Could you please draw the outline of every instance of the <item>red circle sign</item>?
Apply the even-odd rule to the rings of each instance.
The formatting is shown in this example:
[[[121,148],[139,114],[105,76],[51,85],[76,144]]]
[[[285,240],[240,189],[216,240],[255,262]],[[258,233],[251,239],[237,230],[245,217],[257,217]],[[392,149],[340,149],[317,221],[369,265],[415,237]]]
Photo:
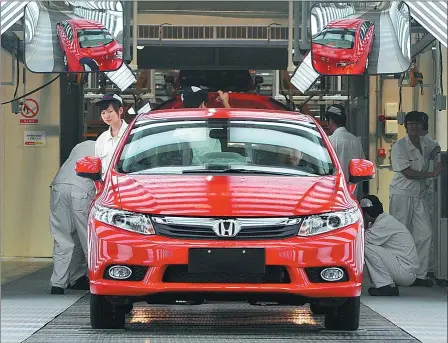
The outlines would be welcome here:
[[[22,116],[28,118],[32,118],[36,116],[38,114],[39,110],[39,106],[37,102],[33,99],[26,99],[23,105],[23,107],[21,113]]]

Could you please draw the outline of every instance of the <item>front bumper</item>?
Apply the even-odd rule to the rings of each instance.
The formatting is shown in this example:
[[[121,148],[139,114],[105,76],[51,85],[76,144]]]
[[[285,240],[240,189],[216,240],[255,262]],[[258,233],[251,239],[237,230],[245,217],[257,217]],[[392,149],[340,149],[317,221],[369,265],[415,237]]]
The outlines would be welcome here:
[[[124,231],[91,219],[89,226],[89,267],[90,289],[92,294],[120,296],[143,297],[160,293],[190,292],[194,293],[215,292],[236,293],[275,293],[294,295],[311,298],[342,298],[359,296],[361,292],[362,276],[364,260],[363,233],[359,228],[360,223],[324,234],[308,238],[296,237],[280,240],[258,241],[223,241],[174,239],[158,236],[145,236]],[[266,266],[282,266],[288,271],[290,283],[213,283],[163,282],[163,275],[169,266],[178,265],[188,265],[188,248],[265,248]],[[119,264],[149,267],[141,281],[124,281],[105,279],[104,274],[107,267],[114,264]],[[348,275],[348,281],[338,282],[311,282],[304,268],[312,267],[328,267],[335,266],[344,268]]]

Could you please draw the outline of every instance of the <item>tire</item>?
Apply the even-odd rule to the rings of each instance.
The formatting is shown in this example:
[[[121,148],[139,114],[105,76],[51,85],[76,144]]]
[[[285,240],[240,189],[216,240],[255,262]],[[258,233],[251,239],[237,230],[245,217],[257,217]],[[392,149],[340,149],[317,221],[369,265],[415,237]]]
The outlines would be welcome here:
[[[333,308],[329,308],[325,315],[325,328],[332,330],[339,330],[354,331],[359,328],[360,306],[360,297],[355,297],[353,298],[349,298],[340,306]]]
[[[125,325],[125,313],[124,309],[117,306],[110,304],[104,296],[99,295],[91,294],[90,299],[90,317],[91,327],[94,329],[123,329]]]
[[[325,314],[327,308],[325,308],[316,304],[310,304],[310,309],[313,314],[317,315],[321,315]]]

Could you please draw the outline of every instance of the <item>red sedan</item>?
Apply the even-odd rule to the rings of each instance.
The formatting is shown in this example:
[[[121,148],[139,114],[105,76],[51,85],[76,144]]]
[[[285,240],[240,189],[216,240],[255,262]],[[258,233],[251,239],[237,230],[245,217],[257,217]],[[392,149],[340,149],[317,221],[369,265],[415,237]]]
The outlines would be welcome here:
[[[119,69],[123,63],[122,58],[122,45],[118,43],[102,24],[95,21],[82,19],[70,19],[57,24],[57,33],[58,39],[63,55],[65,68],[69,72],[100,71],[113,71]]]
[[[156,110],[136,117],[119,143],[106,174],[101,180],[101,160],[97,157],[87,157],[78,161],[76,169],[78,175],[96,180],[98,193],[92,204],[88,225],[89,237],[89,273],[91,297],[90,318],[92,327],[100,329],[125,327],[125,314],[131,310],[134,302],[143,301],[154,304],[176,304],[179,300],[199,304],[207,300],[247,301],[252,304],[262,301],[275,301],[282,304],[303,305],[310,302],[313,312],[325,312],[325,328],[340,330],[355,330],[359,327],[360,299],[364,259],[364,230],[362,214],[353,194],[353,184],[348,186],[334,150],[322,129],[312,117],[298,113],[277,110],[208,108]],[[354,183],[372,178],[375,172],[374,165],[367,160],[351,160],[350,182]]]
[[[371,52],[375,35],[375,26],[372,22],[362,19],[341,19],[330,22],[319,34],[312,38],[312,63],[315,70],[319,73],[325,75],[359,75],[367,72],[368,68],[369,55]]]

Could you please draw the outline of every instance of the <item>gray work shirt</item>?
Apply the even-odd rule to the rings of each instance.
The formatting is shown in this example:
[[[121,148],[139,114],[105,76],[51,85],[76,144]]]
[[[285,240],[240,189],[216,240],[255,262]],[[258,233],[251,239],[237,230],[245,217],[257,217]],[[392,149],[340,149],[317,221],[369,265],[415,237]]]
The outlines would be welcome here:
[[[76,175],[75,169],[77,160],[89,156],[95,156],[95,141],[88,140],[90,141],[85,141],[76,145],[71,152],[70,155],[58,172],[49,187],[59,184],[68,184],[76,186],[88,193],[91,193],[95,188],[93,181],[89,179],[80,177]]]
[[[394,255],[407,271],[415,274],[419,272],[419,260],[413,237],[407,228],[400,222],[391,215],[387,213],[382,213],[377,218],[371,228],[365,231],[365,244],[369,244],[382,247]]]

